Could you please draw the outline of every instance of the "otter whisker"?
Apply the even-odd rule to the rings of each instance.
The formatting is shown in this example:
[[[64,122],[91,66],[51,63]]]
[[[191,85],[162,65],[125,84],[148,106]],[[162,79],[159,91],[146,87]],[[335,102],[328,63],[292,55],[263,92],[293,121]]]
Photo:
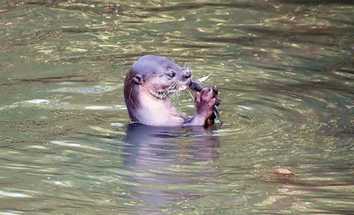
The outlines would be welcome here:
[[[176,94],[177,105],[180,106],[180,100],[179,99],[180,91],[177,91]]]
[[[189,66],[185,64],[183,67],[183,71],[186,72],[192,73],[192,71],[190,67],[191,66]]]
[[[193,100],[194,100],[194,96],[192,95],[191,91],[188,91],[189,94],[192,99]]]

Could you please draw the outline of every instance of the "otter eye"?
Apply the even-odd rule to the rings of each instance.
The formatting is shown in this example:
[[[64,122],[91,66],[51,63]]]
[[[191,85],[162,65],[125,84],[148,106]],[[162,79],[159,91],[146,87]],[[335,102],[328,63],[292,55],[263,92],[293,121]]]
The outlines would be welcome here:
[[[171,78],[175,77],[176,73],[175,71],[171,70],[167,73],[167,76]]]

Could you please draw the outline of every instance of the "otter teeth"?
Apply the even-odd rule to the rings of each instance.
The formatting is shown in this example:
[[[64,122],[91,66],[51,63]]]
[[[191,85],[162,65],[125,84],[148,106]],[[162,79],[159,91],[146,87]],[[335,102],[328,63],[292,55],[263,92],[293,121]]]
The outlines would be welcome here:
[[[150,93],[155,97],[159,99],[163,99],[167,97],[167,93],[164,91],[155,91],[151,90]]]
[[[170,85],[167,89],[161,90],[156,91],[152,90],[150,92],[153,96],[157,98],[162,100],[163,99],[164,99],[170,95],[176,92],[177,90],[177,84],[175,81],[174,83]]]
[[[175,92],[177,91],[173,89],[166,89],[168,90],[153,91],[153,90],[149,92],[153,95],[153,96],[159,99],[164,99],[169,95],[174,93]]]

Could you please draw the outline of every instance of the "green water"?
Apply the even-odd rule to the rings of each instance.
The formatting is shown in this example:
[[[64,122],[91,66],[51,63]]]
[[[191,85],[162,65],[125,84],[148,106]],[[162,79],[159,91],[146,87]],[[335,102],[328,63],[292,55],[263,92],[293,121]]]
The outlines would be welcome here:
[[[209,1],[103,1],[48,1],[33,0],[29,1],[0,1],[0,214],[354,214],[354,5],[349,1],[320,0],[306,1],[259,0]],[[165,55],[191,67],[195,78],[209,76],[205,84],[218,86],[222,98],[221,115],[223,125],[210,131],[183,129],[171,131],[128,126],[129,121],[122,94],[123,79],[131,64],[140,56],[146,54]],[[193,113],[192,98],[186,93],[174,99],[179,109],[188,113]],[[273,173],[278,168],[289,168],[295,175],[283,177]]]

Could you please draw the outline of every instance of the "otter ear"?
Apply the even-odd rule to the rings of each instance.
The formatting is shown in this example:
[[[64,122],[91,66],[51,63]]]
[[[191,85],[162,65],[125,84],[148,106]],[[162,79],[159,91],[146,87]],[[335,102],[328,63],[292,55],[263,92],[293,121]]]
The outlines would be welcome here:
[[[142,75],[138,74],[135,74],[133,78],[133,82],[134,80],[135,84],[140,85],[143,83],[143,79]]]

